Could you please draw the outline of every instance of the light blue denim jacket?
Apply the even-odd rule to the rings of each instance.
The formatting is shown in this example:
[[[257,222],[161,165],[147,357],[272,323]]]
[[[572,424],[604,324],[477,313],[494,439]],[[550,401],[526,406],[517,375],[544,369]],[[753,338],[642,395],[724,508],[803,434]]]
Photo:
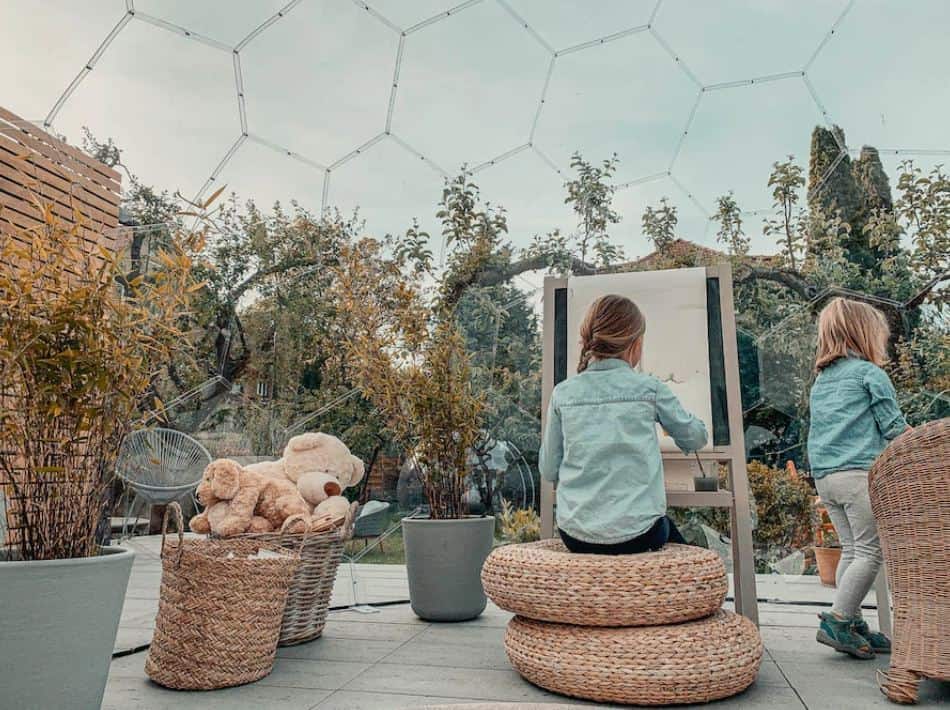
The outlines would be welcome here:
[[[867,470],[890,441],[903,432],[908,427],[896,400],[896,392],[887,374],[874,364],[856,357],[837,359],[818,374],[810,392],[810,426],[808,438],[808,456],[812,476],[819,479],[832,472],[857,469]]]
[[[667,385],[652,376],[638,372],[618,358],[593,361],[585,371],[558,384],[552,393],[539,459],[541,476],[557,484],[557,525],[574,538],[591,543],[612,544],[629,540],[647,531],[666,511],[666,497],[656,423],[660,423],[684,452],[699,450],[707,441],[706,426],[685,410]]]

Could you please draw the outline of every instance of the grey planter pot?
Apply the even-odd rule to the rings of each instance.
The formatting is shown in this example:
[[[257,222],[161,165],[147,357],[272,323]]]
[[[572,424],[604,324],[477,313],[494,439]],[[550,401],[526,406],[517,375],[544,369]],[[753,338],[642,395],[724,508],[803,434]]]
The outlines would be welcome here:
[[[95,709],[100,707],[108,676],[115,639],[134,556],[134,551],[119,547],[108,547],[97,557],[44,561],[8,561],[0,557],[0,595],[2,599],[0,618],[0,650],[3,660],[0,664],[0,706],[14,708],[60,708]]]
[[[411,603],[414,613],[424,620],[444,622],[462,621],[476,618],[484,611],[487,601],[480,579],[481,568],[492,548],[494,536],[494,517],[472,518],[456,520],[403,519],[402,524]]]

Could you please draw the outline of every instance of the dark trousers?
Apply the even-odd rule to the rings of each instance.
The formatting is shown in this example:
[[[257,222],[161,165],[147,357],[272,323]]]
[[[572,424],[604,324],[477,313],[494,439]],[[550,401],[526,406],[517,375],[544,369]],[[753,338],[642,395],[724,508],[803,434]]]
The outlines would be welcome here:
[[[566,547],[573,553],[614,555],[634,554],[658,550],[668,542],[679,544],[687,544],[685,540],[673,522],[668,516],[664,515],[658,519],[648,531],[630,540],[613,544],[597,544],[578,540],[559,529],[560,536]]]

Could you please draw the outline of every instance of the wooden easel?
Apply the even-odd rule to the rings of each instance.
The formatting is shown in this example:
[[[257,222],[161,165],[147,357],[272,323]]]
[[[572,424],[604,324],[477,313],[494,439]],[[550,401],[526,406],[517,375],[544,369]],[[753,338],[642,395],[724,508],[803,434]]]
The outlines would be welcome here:
[[[724,381],[728,428],[728,442],[715,444],[713,448],[698,454],[701,461],[724,465],[728,472],[729,489],[714,492],[666,491],[669,507],[716,507],[730,509],[734,591],[736,611],[758,624],[758,618],[751,518],[742,415],[732,278],[730,265],[722,264],[706,268],[707,285],[714,284],[714,289],[707,289],[707,293],[718,293]],[[568,279],[548,276],[544,281],[543,326],[542,417],[545,418],[552,390],[557,383],[573,370],[566,361],[566,348],[556,346],[567,336]],[[554,513],[556,492],[552,483],[541,480],[541,517],[542,537],[553,537],[556,532]],[[694,458],[678,453],[663,452],[664,464],[685,465]]]

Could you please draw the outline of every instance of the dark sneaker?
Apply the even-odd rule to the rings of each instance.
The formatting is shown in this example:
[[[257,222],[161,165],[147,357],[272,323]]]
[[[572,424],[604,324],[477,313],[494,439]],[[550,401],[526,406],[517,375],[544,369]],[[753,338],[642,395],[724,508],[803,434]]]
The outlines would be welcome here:
[[[853,620],[852,627],[855,632],[867,639],[873,651],[878,654],[889,654],[891,651],[891,642],[884,633],[871,631],[866,621],[862,618]]]
[[[856,632],[851,619],[840,619],[831,613],[824,612],[819,615],[821,622],[816,638],[818,642],[859,659],[865,660],[874,658],[875,654],[867,638]]]

